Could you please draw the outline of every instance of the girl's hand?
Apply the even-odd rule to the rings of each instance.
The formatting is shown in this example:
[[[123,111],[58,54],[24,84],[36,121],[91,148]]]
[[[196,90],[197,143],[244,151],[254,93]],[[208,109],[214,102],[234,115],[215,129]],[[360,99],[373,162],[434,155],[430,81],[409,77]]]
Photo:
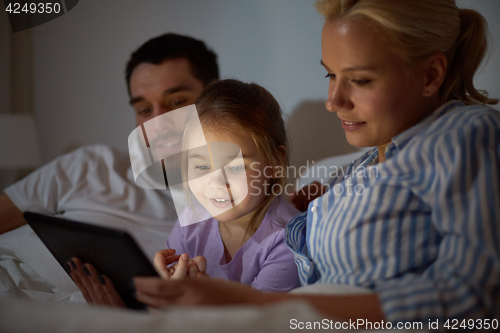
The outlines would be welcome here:
[[[125,304],[116,290],[112,282],[107,276],[99,274],[91,264],[84,264],[77,258],[73,258],[66,263],[65,267],[68,272],[75,283],[81,291],[87,303],[92,305],[116,307],[126,307]]]
[[[203,277],[207,277],[209,276],[205,273],[207,264],[206,262],[206,258],[201,255],[189,260],[189,256],[186,252],[181,255],[175,255],[175,249],[166,249],[156,252],[154,259],[154,266],[161,277],[165,279],[179,279]]]
[[[166,249],[158,251],[155,255],[153,263],[155,268],[159,275],[163,278],[170,278],[172,273],[168,266],[174,263],[179,261],[180,255],[175,255],[175,249]]]
[[[303,212],[307,210],[310,202],[317,198],[321,196],[328,191],[329,187],[326,185],[322,185],[320,182],[316,181],[311,183],[299,190],[291,194],[289,198],[291,202],[299,211]]]

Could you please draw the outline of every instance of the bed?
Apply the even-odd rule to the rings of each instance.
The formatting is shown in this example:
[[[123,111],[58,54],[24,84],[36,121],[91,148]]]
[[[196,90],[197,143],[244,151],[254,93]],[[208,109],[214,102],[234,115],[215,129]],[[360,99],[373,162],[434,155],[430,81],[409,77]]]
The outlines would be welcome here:
[[[320,322],[325,318],[304,302],[292,302],[263,307],[234,306],[225,308],[216,307],[192,308],[170,308],[164,312],[136,312],[129,310],[120,310],[89,307],[77,287],[48,251],[29,226],[24,226],[0,235],[0,332],[83,332],[93,331],[120,332],[160,331],[191,332],[195,330],[202,332],[249,332],[264,331],[281,332],[290,330],[292,322]],[[164,232],[131,224],[122,226],[132,233],[151,259],[154,253],[164,242],[167,236]],[[348,286],[322,285],[312,285],[292,291],[307,293],[365,293],[370,291]],[[318,162],[330,165],[346,165],[359,153]],[[302,183],[309,182],[317,179],[302,179]]]

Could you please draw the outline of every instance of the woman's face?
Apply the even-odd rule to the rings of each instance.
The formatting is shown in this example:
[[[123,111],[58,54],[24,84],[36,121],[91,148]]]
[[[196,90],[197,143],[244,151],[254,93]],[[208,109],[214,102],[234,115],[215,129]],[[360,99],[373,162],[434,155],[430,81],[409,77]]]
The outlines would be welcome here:
[[[327,109],[332,112],[336,112],[341,121],[348,141],[351,145],[359,147],[382,146],[390,142],[393,137],[414,125],[424,118],[428,113],[422,93],[425,79],[416,72],[413,73],[415,79],[410,79],[410,74],[403,61],[390,50],[382,41],[373,25],[357,20],[335,20],[327,20],[324,25],[322,35],[322,63],[328,73],[329,81],[328,99],[326,105]]]
[[[266,179],[264,169],[267,165],[261,156],[251,136],[247,134],[221,136],[213,132],[203,132],[199,129],[192,132],[187,141],[189,150],[188,159],[188,182],[190,190],[196,198],[207,210],[211,216],[222,222],[234,221],[243,218],[251,219],[251,214],[262,202],[266,196]]]

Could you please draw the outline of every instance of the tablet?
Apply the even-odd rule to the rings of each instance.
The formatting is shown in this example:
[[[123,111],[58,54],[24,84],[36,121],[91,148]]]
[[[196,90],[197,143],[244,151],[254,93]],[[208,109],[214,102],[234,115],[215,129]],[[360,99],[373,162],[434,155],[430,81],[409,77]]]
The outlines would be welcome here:
[[[64,269],[64,264],[74,257],[78,258],[84,263],[91,263],[99,273],[109,277],[125,303],[130,309],[144,309],[146,305],[136,300],[132,283],[132,278],[136,276],[158,276],[156,271],[142,250],[130,234],[123,230],[94,225],[26,211],[23,215],[27,222],[58,262]]]

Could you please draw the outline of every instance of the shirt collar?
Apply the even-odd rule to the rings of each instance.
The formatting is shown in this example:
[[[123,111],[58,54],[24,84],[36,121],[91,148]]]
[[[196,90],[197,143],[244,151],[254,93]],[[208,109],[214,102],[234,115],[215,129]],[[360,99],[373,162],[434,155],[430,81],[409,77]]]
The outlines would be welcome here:
[[[444,104],[418,123],[405,131],[393,137],[391,141],[386,148],[385,154],[387,159],[391,157],[398,152],[402,150],[413,137],[436,120],[454,109],[466,105],[462,102],[457,100],[453,100]]]

